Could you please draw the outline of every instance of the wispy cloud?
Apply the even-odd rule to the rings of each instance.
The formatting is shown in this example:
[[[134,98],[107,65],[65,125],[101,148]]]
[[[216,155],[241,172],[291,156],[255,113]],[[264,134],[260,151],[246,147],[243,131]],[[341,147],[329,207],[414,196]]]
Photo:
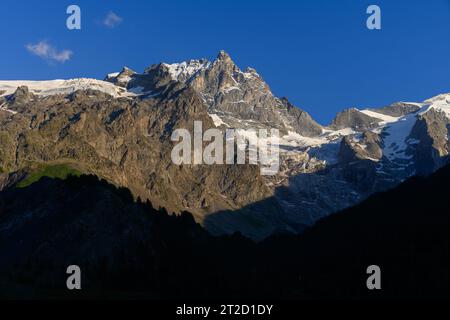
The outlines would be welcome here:
[[[106,15],[106,16],[103,21],[103,23],[106,27],[111,28],[113,28],[120,24],[123,20],[123,18],[119,16],[115,13],[111,11]]]
[[[64,50],[58,51],[56,48],[45,41],[43,41],[33,44],[27,44],[26,49],[31,53],[39,57],[48,61],[53,62],[63,63],[71,59],[73,52],[70,50]]]

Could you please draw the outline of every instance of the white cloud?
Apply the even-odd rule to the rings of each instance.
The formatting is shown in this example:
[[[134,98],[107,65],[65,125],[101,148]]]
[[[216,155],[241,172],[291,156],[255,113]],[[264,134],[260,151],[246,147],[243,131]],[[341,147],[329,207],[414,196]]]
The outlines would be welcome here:
[[[104,19],[103,22],[104,25],[110,28],[113,28],[120,24],[123,20],[124,19],[113,12],[111,10]]]
[[[26,45],[26,49],[31,53],[46,60],[63,63],[71,59],[73,52],[70,50],[65,50],[59,51],[54,47],[45,41],[42,41],[35,44],[30,44]]]

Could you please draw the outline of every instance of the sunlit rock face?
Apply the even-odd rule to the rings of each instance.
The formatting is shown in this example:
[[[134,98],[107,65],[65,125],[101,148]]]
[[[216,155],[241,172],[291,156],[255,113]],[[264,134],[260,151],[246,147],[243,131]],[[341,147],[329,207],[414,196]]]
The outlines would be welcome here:
[[[202,59],[171,64],[163,63],[151,65],[141,74],[126,68],[106,76],[105,80],[81,79],[42,81],[0,81],[0,188],[9,188],[43,166],[62,163],[87,173],[92,173],[115,184],[129,188],[134,195],[175,212],[190,211],[200,223],[215,234],[239,232],[256,239],[261,239],[275,232],[299,232],[319,219],[334,212],[357,203],[373,193],[391,188],[414,174],[429,174],[449,162],[448,130],[450,123],[450,95],[441,95],[420,103],[401,102],[380,108],[359,109],[351,108],[339,113],[329,126],[323,126],[314,121],[309,114],[293,105],[285,98],[277,98],[256,70],[249,68],[242,71],[223,50],[214,61]],[[170,138],[175,129],[184,128],[193,131],[194,121],[202,121],[203,131],[210,128],[247,130],[262,129],[279,129],[280,169],[272,176],[262,176],[257,165],[174,165],[170,156],[174,144]]]

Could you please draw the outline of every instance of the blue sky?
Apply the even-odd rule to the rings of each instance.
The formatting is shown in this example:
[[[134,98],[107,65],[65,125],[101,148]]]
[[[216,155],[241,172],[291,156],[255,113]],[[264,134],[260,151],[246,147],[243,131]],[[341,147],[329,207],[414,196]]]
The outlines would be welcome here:
[[[328,123],[336,112],[348,107],[376,107],[400,100],[419,101],[443,92],[450,92],[450,2],[446,0],[419,1],[393,0],[364,1],[356,0],[320,0],[288,1],[238,0],[218,1],[195,0],[183,1],[102,0],[76,0],[70,1],[38,0],[32,1],[2,0],[0,67],[0,79],[45,79],[83,77],[103,78],[105,74],[119,70],[124,64],[140,72],[148,65],[162,61],[173,62],[202,57],[213,59],[221,49],[226,50],[241,68],[254,67],[268,83],[277,96],[286,96],[296,105],[306,110],[321,123]],[[71,4],[80,5],[82,12],[82,30],[70,32],[66,27],[66,9]],[[380,5],[382,12],[382,30],[369,31],[366,27],[366,8],[371,4]],[[47,43],[55,59],[43,59],[30,53],[26,46],[40,43]],[[120,17],[120,22],[112,27],[103,23],[109,11]]]

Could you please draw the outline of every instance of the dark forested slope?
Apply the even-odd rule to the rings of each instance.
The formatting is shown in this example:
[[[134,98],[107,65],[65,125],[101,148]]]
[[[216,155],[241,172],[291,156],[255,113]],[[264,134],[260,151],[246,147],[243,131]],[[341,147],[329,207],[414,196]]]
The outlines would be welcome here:
[[[450,197],[450,167],[446,167],[427,178],[413,178],[389,192],[374,195],[359,205],[324,219],[301,235],[277,235],[257,244],[239,235],[224,237],[213,237],[195,222],[189,213],[171,217],[163,210],[154,210],[150,203],[135,202],[127,189],[119,189],[92,176],[70,177],[66,180],[44,178],[28,187],[7,189],[0,194],[0,297],[38,297],[61,298],[82,297],[151,298],[267,298],[290,299],[317,298],[369,298],[450,297],[450,217],[449,213]],[[78,264],[82,271],[82,291],[70,292],[66,289],[66,267]],[[366,286],[366,267],[374,264],[381,267],[382,291],[369,291]]]

